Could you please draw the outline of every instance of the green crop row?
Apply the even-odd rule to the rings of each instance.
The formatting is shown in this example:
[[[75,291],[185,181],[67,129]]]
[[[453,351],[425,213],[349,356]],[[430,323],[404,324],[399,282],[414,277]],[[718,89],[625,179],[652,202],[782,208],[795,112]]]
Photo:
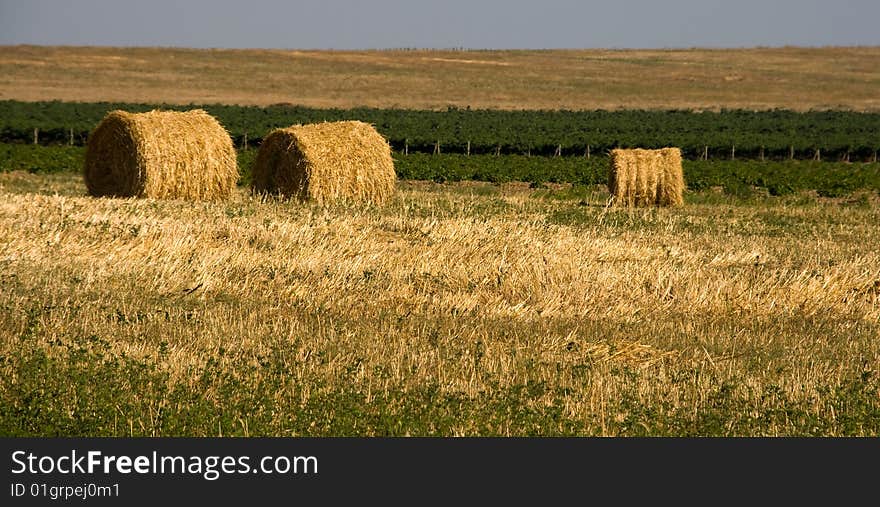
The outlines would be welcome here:
[[[17,171],[25,171],[33,173],[48,173],[78,171],[83,167],[85,150],[81,147],[57,146],[48,147],[28,145],[0,144],[0,172]]]
[[[684,160],[685,179],[689,189],[697,191],[719,186],[729,193],[738,195],[749,193],[755,188],[765,189],[772,195],[781,195],[804,190],[814,190],[824,196],[841,196],[861,189],[880,191],[880,164],[803,161],[755,161]],[[535,183],[571,183],[585,185],[607,183],[609,158],[597,156],[587,159],[583,157],[553,157],[510,155],[480,155],[468,156],[457,154],[428,155],[412,153],[408,155],[395,154],[395,168],[400,179],[415,180],[431,180],[439,182],[472,180],[499,183],[513,181],[521,181]],[[0,144],[0,171],[12,171],[19,170],[40,173],[81,171],[85,148],[60,146],[47,147],[28,145]],[[238,155],[242,175],[241,184],[248,184],[256,150],[239,150]]]
[[[568,155],[600,154],[615,147],[681,147],[687,158],[696,159],[706,154],[711,158],[810,158],[816,155],[830,159],[848,158],[862,161],[875,158],[880,145],[880,114],[842,111],[797,112],[781,110],[755,112],[739,110],[711,112],[623,110],[619,111],[514,111],[451,109],[444,111],[427,111],[392,109],[318,109],[287,105],[265,107],[218,105],[164,105],[109,103],[22,102],[0,100],[0,142],[33,143],[35,134],[40,144],[83,144],[89,133],[109,110],[118,109],[139,112],[159,107],[178,110],[201,107],[216,117],[229,131],[237,146],[254,145],[271,129],[301,123],[354,119],[371,123],[387,138],[396,151],[432,152],[439,147],[441,153],[503,154]]]

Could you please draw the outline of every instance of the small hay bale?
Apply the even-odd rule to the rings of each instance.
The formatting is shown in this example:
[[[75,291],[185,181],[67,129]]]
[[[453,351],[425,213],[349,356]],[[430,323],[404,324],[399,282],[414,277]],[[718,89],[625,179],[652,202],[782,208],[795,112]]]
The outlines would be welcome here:
[[[154,110],[146,113],[131,113],[119,110],[109,112],[89,136],[85,159],[84,178],[90,196],[143,197],[162,199],[211,200],[228,198],[235,187],[239,177],[236,154],[229,134],[216,119],[204,111],[196,109],[184,112]]]
[[[664,148],[655,150],[639,149],[615,149],[610,151],[610,169],[608,186],[615,204],[626,206],[683,206],[683,192],[685,187],[683,175],[681,152],[679,148]]]
[[[341,121],[292,126],[272,131],[262,142],[254,165],[252,185],[254,191],[260,193],[272,193],[304,200],[313,200],[322,205],[337,201],[344,201],[352,203],[369,203],[381,205],[394,194],[396,177],[390,145],[371,125],[358,121]]]

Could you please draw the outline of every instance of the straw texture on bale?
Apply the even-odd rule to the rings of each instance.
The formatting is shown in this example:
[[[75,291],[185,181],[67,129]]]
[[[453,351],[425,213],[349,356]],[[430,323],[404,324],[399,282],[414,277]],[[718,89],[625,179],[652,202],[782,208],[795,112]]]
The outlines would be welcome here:
[[[203,110],[195,110],[184,112],[154,110],[146,113],[130,113],[118,110],[109,112],[89,136],[85,158],[84,177],[88,191],[92,196],[144,197],[164,199],[211,200],[229,198],[239,178],[236,154],[229,134],[217,120]]]
[[[278,194],[303,200],[313,200],[323,205],[338,201],[357,203],[369,203],[381,205],[394,194],[396,177],[390,145],[371,125],[357,121],[341,121],[301,125],[274,130],[263,140],[254,165],[252,187],[255,192]]]
[[[685,186],[683,175],[681,152],[679,148],[664,148],[655,150],[639,149],[615,149],[610,152],[609,188],[615,204],[625,206],[683,206],[683,193]]]

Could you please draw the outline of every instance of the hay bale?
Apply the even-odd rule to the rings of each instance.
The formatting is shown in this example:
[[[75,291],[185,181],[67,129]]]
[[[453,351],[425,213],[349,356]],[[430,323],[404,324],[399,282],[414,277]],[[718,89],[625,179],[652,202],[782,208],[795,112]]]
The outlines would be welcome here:
[[[679,148],[664,148],[659,150],[636,149],[615,149],[610,152],[609,188],[615,204],[626,206],[683,206],[683,192],[685,187],[683,175],[681,152]]]
[[[221,199],[229,197],[239,178],[236,154],[229,134],[217,120],[203,110],[194,110],[183,112],[157,110],[136,114],[118,110],[109,112],[89,136],[85,158],[84,177],[89,194],[95,196],[138,197],[203,200]]]
[[[359,203],[383,204],[393,195],[396,178],[390,145],[371,125],[358,121],[342,121],[293,126],[272,131],[262,142],[254,165],[252,187],[255,192],[278,194],[303,200],[313,200],[323,205],[336,201]]]

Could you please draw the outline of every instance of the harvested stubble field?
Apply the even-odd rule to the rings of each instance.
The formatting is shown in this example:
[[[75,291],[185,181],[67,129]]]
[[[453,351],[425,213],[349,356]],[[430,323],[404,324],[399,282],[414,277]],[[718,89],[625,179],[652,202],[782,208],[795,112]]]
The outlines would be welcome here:
[[[0,175],[0,415],[0,434],[22,435],[880,435],[880,205],[875,194],[832,200],[801,194],[745,202],[711,192],[687,194],[685,208],[636,210],[607,208],[602,188],[532,189],[522,185],[399,183],[396,196],[387,208],[315,206],[254,198],[241,189],[230,203],[87,198],[79,176],[71,174],[36,175],[14,172]]]
[[[604,50],[356,51],[246,50],[151,48],[0,46],[0,99],[172,103],[269,105],[288,102],[315,107],[395,107],[411,109],[444,109],[448,106],[502,109],[768,109],[781,108],[797,110],[822,109],[880,110],[880,47],[861,47],[641,50]]]

